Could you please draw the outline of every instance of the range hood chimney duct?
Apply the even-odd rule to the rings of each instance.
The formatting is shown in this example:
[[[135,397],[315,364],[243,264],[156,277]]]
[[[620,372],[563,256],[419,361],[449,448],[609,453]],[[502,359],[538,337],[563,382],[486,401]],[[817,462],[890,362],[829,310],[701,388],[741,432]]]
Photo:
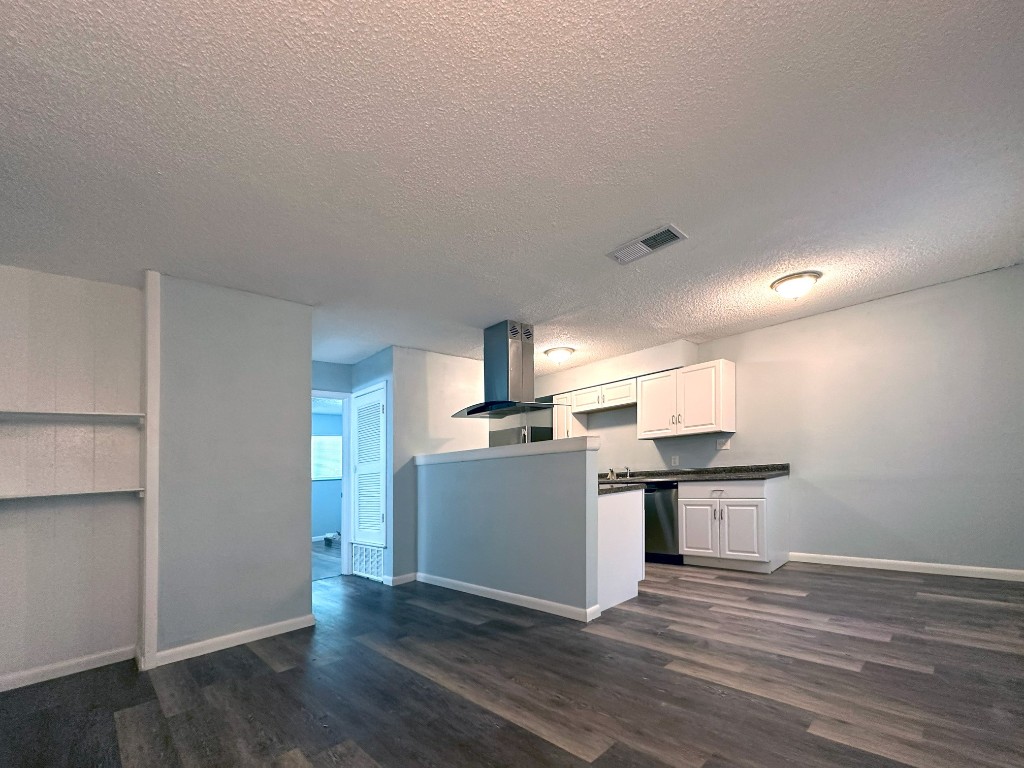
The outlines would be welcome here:
[[[457,412],[453,417],[503,418],[510,415],[553,408],[552,403],[538,403],[534,401],[534,333],[532,325],[518,321],[506,320],[484,329],[484,363],[485,401]]]

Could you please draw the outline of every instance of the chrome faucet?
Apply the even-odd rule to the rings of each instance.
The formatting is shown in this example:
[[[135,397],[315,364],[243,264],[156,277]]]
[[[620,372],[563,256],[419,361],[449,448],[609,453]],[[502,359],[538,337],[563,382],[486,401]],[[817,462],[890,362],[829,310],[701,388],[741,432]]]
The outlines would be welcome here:
[[[625,475],[626,479],[630,479],[630,469],[627,465],[625,468]]]

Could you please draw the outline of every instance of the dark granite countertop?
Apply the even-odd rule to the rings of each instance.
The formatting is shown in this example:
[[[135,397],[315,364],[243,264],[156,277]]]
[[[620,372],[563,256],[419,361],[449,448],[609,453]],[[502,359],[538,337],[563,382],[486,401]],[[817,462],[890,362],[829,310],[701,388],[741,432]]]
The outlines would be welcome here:
[[[599,496],[629,491],[640,490],[645,490],[645,485],[641,483],[623,483],[619,484],[619,481],[599,481],[599,487],[598,492]]]
[[[789,475],[790,468],[788,463],[780,464],[749,465],[722,467],[677,469],[642,471],[631,471],[628,478],[622,477],[610,480],[607,473],[600,473],[598,477],[599,485],[634,481],[687,482],[714,481],[761,480]]]

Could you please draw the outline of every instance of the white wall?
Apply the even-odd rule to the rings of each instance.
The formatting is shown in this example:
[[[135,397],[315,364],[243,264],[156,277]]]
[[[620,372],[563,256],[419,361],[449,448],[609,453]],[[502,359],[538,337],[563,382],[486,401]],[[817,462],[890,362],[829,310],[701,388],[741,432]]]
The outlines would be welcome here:
[[[393,461],[394,473],[392,523],[389,527],[389,545],[392,549],[391,576],[400,576],[417,572],[417,478],[414,455],[481,448],[488,445],[487,421],[479,419],[453,419],[452,414],[483,397],[483,365],[481,361],[413,349],[394,347],[394,420]]]
[[[679,455],[681,467],[781,462],[792,463],[793,551],[812,553],[1009,568],[1024,568],[1024,266],[1017,266],[700,345],[700,360],[727,358],[737,363],[737,428],[730,451],[717,451],[715,435],[638,442],[635,436],[635,408],[589,415],[589,429],[602,438],[599,465],[645,469],[669,467],[671,455]]]
[[[160,651],[310,615],[311,587],[309,572],[309,478],[311,309],[301,305],[189,281],[161,277],[159,558],[158,645]]]
[[[692,364],[698,361],[698,345],[681,339],[672,342],[642,350],[537,377],[535,384],[535,396],[540,397],[562,393],[591,386]]]
[[[140,503],[134,495],[0,500],[0,689],[133,655],[137,637]],[[0,410],[141,412],[142,294],[136,289],[0,266]],[[140,487],[140,430],[136,424],[0,422],[0,496]]]

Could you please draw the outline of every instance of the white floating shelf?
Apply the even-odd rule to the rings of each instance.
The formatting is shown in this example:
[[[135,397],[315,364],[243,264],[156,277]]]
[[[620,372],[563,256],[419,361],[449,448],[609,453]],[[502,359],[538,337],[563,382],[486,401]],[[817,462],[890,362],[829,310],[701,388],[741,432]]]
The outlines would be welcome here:
[[[0,421],[40,421],[44,422],[73,421],[81,422],[85,421],[142,422],[146,415],[142,413],[112,412],[56,412],[34,411],[0,411]]]
[[[42,498],[69,497],[99,495],[119,494],[130,493],[138,494],[140,498],[144,495],[144,488],[123,488],[121,489],[93,490],[87,491],[63,492],[30,494],[0,495],[0,501]]]

